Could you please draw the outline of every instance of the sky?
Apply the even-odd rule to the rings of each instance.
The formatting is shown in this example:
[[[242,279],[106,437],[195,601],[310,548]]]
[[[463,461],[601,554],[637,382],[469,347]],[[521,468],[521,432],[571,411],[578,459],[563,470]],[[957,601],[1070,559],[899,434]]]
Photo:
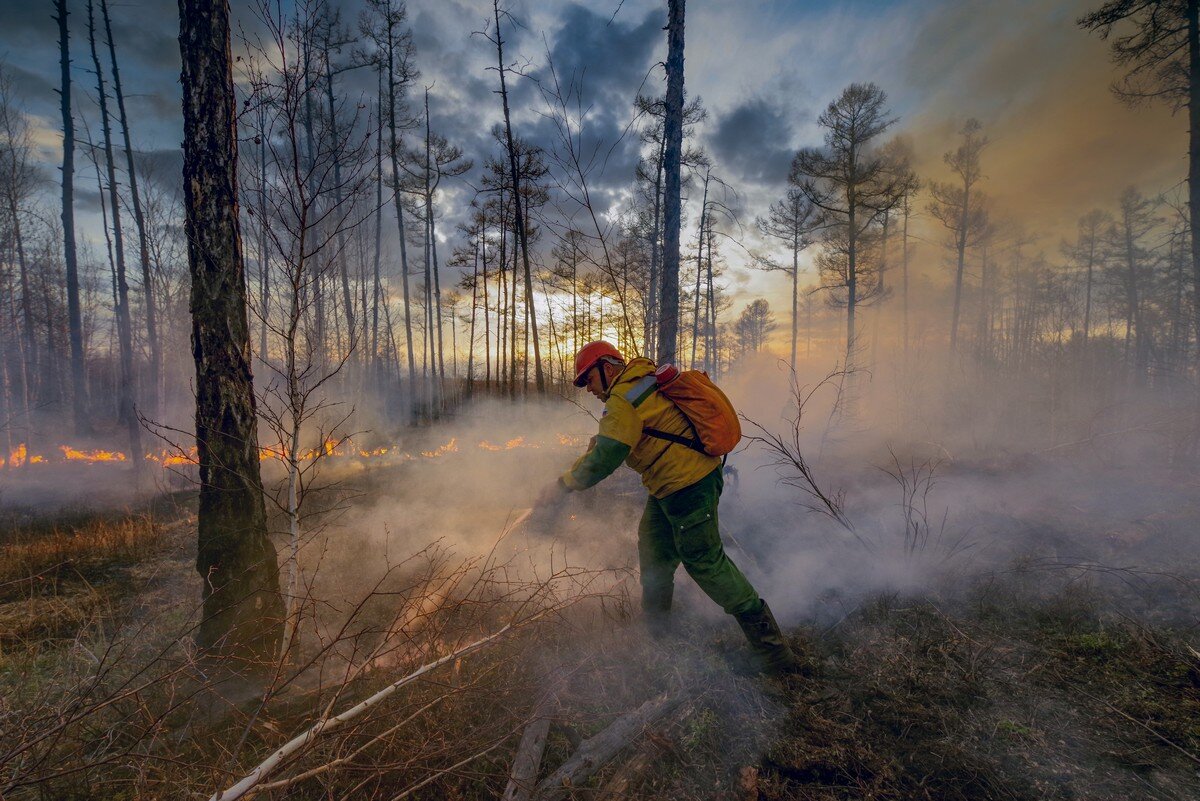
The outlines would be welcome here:
[[[897,132],[911,140],[922,177],[946,178],[941,155],[955,146],[956,132],[968,117],[978,117],[991,143],[985,154],[983,189],[993,200],[997,214],[1017,220],[1052,255],[1083,213],[1093,207],[1112,207],[1122,188],[1134,184],[1148,194],[1177,192],[1185,176],[1186,120],[1160,105],[1129,109],[1108,91],[1117,74],[1108,59],[1108,44],[1078,28],[1074,21],[1098,1],[852,0],[813,2],[693,0],[687,4],[685,82],[689,97],[701,97],[709,115],[694,135],[714,161],[714,172],[737,193],[728,199],[742,224],[729,229],[750,250],[770,247],[755,235],[752,220],[785,191],[788,165],[796,149],[821,142],[816,116],[850,82],[875,82],[887,92]],[[637,156],[637,139],[629,129],[635,95],[664,90],[665,0],[509,0],[503,4],[515,24],[504,23],[509,58],[523,73],[510,79],[516,135],[547,146],[555,138],[539,83],[572,75],[582,81],[586,121],[584,146],[602,154],[590,188],[603,203],[615,206],[628,196]],[[476,33],[490,28],[491,4],[483,0],[409,0],[421,85],[431,86],[432,124],[479,164],[497,149],[489,131],[501,119],[492,44]],[[182,162],[177,3],[173,0],[115,0],[110,7],[136,149],[165,181],[175,177]],[[0,54],[29,113],[50,198],[57,192],[59,144],[57,31],[50,0],[0,0]],[[98,130],[84,0],[70,0],[76,109]],[[730,251],[730,282],[737,304],[758,295],[783,299],[786,278],[743,268],[739,252]],[[83,236],[99,241],[97,194],[89,185],[91,164],[78,158],[78,215]],[[446,185],[441,231],[451,235],[478,180],[478,170]],[[252,33],[258,25],[251,4],[232,0],[238,28]],[[349,94],[374,92],[372,76],[347,72],[342,89]],[[360,0],[335,1],[347,23],[356,27]],[[925,237],[935,241],[939,233],[927,225]]]

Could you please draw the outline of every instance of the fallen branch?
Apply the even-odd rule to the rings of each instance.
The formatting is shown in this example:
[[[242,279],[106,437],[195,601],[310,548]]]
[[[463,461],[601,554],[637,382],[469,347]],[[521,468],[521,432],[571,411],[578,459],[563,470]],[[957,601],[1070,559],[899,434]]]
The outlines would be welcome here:
[[[534,801],[560,801],[576,786],[590,777],[608,762],[649,726],[675,709],[686,698],[683,691],[665,693],[646,702],[637,709],[619,718],[602,731],[585,741],[573,755],[539,785],[533,797]]]
[[[333,732],[408,684],[443,665],[469,654],[495,641],[511,630],[514,624],[509,623],[494,633],[473,642],[421,667],[338,715],[321,720],[277,750],[238,782],[225,790],[216,792],[208,801],[236,801],[248,795],[289,757],[303,750],[321,736]]]
[[[549,683],[549,687],[535,706],[531,722],[526,727],[512,764],[509,779],[503,795],[503,801],[528,801],[535,787],[545,749],[551,721],[551,716],[564,675],[562,671],[557,671]]]

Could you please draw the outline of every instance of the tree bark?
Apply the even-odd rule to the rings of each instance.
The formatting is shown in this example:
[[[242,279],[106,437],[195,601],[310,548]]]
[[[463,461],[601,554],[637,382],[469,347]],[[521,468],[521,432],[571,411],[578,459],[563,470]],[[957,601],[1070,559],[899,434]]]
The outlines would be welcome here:
[[[401,259],[402,284],[404,305],[404,318],[409,381],[409,395],[411,403],[416,386],[415,365],[412,339],[411,308],[405,227],[401,194],[396,112],[395,45],[393,26],[390,21],[387,32],[388,40],[388,95],[389,103],[390,159],[394,185],[394,203],[397,220]]]
[[[347,258],[345,249],[344,226],[339,225],[336,233],[343,306],[343,312],[346,318],[348,347],[353,350],[357,348],[358,336],[348,272]],[[325,63],[325,79],[331,141],[337,146],[341,144],[337,127],[335,95],[333,88],[333,75],[329,47],[328,36],[322,53]],[[340,150],[335,150],[333,154],[334,186],[334,199],[335,207],[341,209],[343,201]]]
[[[705,174],[698,238],[696,266],[697,272],[695,289],[693,323],[691,350],[690,368],[695,370],[698,344],[701,329],[700,322],[700,303],[702,286],[703,264],[703,259],[708,207],[707,199],[711,170]]]
[[[245,279],[240,240],[237,183],[236,101],[231,68],[229,9],[226,0],[179,0],[183,96],[185,224],[191,280],[192,347],[196,368],[196,433],[200,480],[197,569],[204,581],[204,612],[196,643],[205,650],[259,660],[272,659],[279,644],[283,614],[275,549],[267,535],[259,461],[256,406],[251,368]]]
[[[383,178],[382,173],[382,155],[383,151],[382,134],[383,129],[382,110],[382,92],[383,84],[381,67],[378,78],[378,94],[376,112],[376,190],[372,302],[371,345],[371,361],[372,377],[377,387],[380,379],[379,356],[379,309],[382,291],[381,274],[381,247],[383,202],[382,193]]]
[[[657,360],[659,364],[673,363],[677,360],[678,337],[681,206],[681,167],[683,128],[684,82],[684,46],[685,0],[668,0],[668,55],[666,63],[667,87],[665,102],[664,137],[664,218],[662,274],[662,299],[658,322]]]
[[[73,416],[75,432],[79,435],[91,434],[92,429],[88,408],[88,398],[82,321],[73,210],[74,146],[74,128],[71,107],[71,87],[67,0],[56,0],[56,19],[59,29],[61,85],[60,94],[63,130],[62,193],[61,221],[63,226],[71,363]]]
[[[108,9],[107,0],[100,0],[112,70],[113,84],[122,130],[134,217],[139,241],[139,254],[146,308],[146,324],[148,344],[150,352],[150,407],[153,414],[158,414],[162,361],[162,345],[157,333],[157,311],[155,305],[148,242],[143,211],[138,188],[134,158],[128,121]]]
[[[88,20],[89,42],[96,75],[111,213],[117,289],[117,322],[121,381],[117,391],[119,413],[129,438],[131,463],[136,473],[141,466],[140,426],[134,406],[135,379],[133,369],[132,328],[128,286],[125,266],[122,228],[110,123],[107,104],[107,95],[101,63],[96,48],[93,3],[88,1]]]
[[[1189,168],[1188,187],[1191,259],[1196,297],[1200,299],[1200,0],[1187,0],[1188,81],[1189,149]],[[1200,302],[1193,302],[1197,339],[1200,340]],[[1200,403],[1196,414],[1200,415]]]

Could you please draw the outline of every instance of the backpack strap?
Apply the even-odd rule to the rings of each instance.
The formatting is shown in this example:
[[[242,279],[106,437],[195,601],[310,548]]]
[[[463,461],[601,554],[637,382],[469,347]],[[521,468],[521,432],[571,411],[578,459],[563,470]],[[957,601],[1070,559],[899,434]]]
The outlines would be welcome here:
[[[649,374],[634,382],[630,389],[626,391],[624,397],[636,408],[640,406],[657,388],[657,379],[653,374]]]
[[[698,438],[691,438],[680,435],[670,433],[649,427],[643,427],[642,433],[652,437],[683,445],[701,453],[705,453],[704,449]],[[684,415],[689,424],[689,428],[695,429],[688,417]]]

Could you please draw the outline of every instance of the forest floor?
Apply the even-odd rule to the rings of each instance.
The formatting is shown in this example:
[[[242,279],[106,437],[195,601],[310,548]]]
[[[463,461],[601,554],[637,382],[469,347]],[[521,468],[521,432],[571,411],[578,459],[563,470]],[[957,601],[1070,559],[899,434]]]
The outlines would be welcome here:
[[[1055,491],[1056,504],[1030,497],[1025,482],[1045,465],[957,464],[943,468],[943,484],[1012,486],[1026,498],[1021,506],[992,500],[967,510],[955,525],[988,544],[986,556],[942,565],[901,586],[827,587],[789,614],[788,634],[804,662],[805,675],[783,680],[743,675],[744,648],[736,627],[711,609],[680,572],[679,614],[673,638],[660,644],[642,634],[625,580],[625,597],[585,615],[569,616],[461,670],[479,677],[477,696],[441,705],[411,739],[391,742],[419,757],[377,760],[379,776],[345,782],[336,773],[259,796],[265,798],[392,798],[424,774],[433,778],[410,797],[471,799],[499,797],[526,717],[551,673],[562,675],[542,775],[609,723],[660,692],[685,692],[684,704],[649,729],[571,795],[581,799],[1192,799],[1200,797],[1200,560],[1195,544],[1200,508],[1193,477],[1115,467]],[[0,733],[46,719],[45,704],[85,674],[89,657],[137,631],[139,652],[159,647],[195,610],[193,493],[182,490],[127,509],[75,508],[50,513],[8,508],[0,524]],[[155,767],[94,745],[73,750],[88,772],[41,769],[48,778],[4,789],[15,775],[31,776],[34,750],[0,763],[0,798],[202,798],[311,722],[314,709],[300,697],[251,726],[241,717],[180,721],[162,716],[172,730],[154,743]],[[721,510],[739,534],[731,553],[755,565],[770,564],[779,551],[754,545],[779,539],[781,523],[733,497]],[[610,488],[604,511],[620,557],[606,567],[624,571],[632,563],[639,493],[627,480]],[[402,486],[420,465],[348,474],[337,491],[354,528],[354,497]],[[493,737],[498,745],[465,765],[448,764],[449,741],[461,736],[468,752]],[[370,549],[366,544],[329,562],[332,575],[354,570]],[[445,684],[433,677],[397,706],[406,710]],[[820,547],[813,559],[865,559]],[[198,769],[206,761],[234,760],[227,772]],[[485,731],[481,719],[508,714],[503,726]],[[419,756],[435,738],[440,744],[426,763]],[[98,727],[91,737],[114,739],[113,728]],[[879,476],[851,485],[860,492]],[[498,521],[507,513],[491,500]]]

